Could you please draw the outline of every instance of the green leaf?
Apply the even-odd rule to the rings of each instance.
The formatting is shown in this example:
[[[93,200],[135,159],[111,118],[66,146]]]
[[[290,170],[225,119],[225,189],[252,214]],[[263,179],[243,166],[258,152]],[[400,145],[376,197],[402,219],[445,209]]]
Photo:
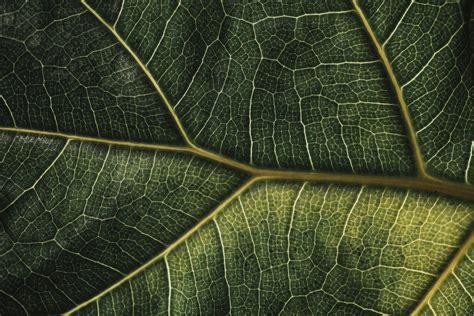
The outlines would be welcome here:
[[[197,313],[208,314],[233,312],[239,314],[261,313],[266,314],[320,313],[399,313],[416,302],[417,298],[436,276],[443,263],[447,261],[452,250],[457,248],[472,219],[472,205],[457,203],[430,195],[403,190],[348,186],[265,182],[254,185],[251,190],[240,197],[214,220],[168,255],[136,278],[128,281],[85,309],[84,313],[112,313],[114,308],[124,314],[157,314],[168,309],[173,313],[182,314]],[[460,308],[470,308],[467,301]]]
[[[26,0],[2,2],[0,10],[0,315],[67,313],[141,315],[172,314],[442,314],[474,314],[474,187],[474,129],[473,9],[470,1],[326,1],[173,1]]]

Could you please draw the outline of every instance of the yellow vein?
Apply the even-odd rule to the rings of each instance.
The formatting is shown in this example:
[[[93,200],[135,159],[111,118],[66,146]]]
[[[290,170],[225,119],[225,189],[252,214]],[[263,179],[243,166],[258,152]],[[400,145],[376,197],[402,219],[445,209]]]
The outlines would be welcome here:
[[[113,145],[136,148],[157,150],[177,152],[183,152],[192,153],[193,151],[192,149],[186,146],[165,145],[157,144],[142,143],[138,143],[127,141],[119,141],[108,139],[68,134],[57,132],[53,132],[21,128],[4,127],[0,127],[0,131],[18,133],[24,133],[36,135],[40,136],[53,137],[59,137],[64,138],[70,140],[74,140],[84,142],[91,142],[108,145]]]
[[[178,239],[166,247],[163,251],[140,267],[128,274],[108,288],[86,301],[78,305],[63,315],[69,315],[75,312],[89,304],[99,299],[114,289],[126,282],[146,269],[164,257],[183,242],[203,226],[216,217],[217,214],[237,197],[240,195],[259,178],[255,177],[247,181],[229,196],[211,212]]]
[[[340,183],[367,185],[372,185],[389,186],[410,189],[415,189],[440,193],[467,200],[474,201],[474,187],[469,185],[443,180],[443,181],[433,178],[427,178],[404,176],[372,175],[353,174],[329,172],[310,172],[259,168],[195,147],[165,145],[141,143],[137,143],[126,141],[119,141],[52,132],[6,127],[0,127],[0,131],[26,133],[43,136],[61,137],[72,140],[87,142],[92,142],[103,144],[173,152],[192,154],[211,161],[219,163],[231,168],[239,170],[254,176],[260,179],[275,179]]]
[[[396,94],[406,127],[410,143],[415,160],[415,164],[419,175],[424,178],[434,179],[425,170],[424,162],[417,139],[408,109],[408,107],[404,99],[403,94],[397,80],[390,63],[383,48],[379,42],[367,19],[358,4],[357,0],[353,0],[355,10],[365,27],[384,65]],[[178,116],[170,102],[155,79],[146,66],[135,53],[115,30],[112,26],[107,23],[85,0],[81,0],[82,4],[112,33],[121,44],[130,54],[146,75],[164,102],[177,126],[186,143],[197,152],[198,150],[200,155],[215,160],[216,158],[220,161],[226,159],[226,163],[230,165],[235,165],[239,168],[248,169],[245,171],[252,172],[247,168],[241,164],[208,151],[201,148],[193,143],[184,128]]]
[[[425,178],[433,178],[426,172],[424,161],[413,125],[406,102],[404,98],[402,90],[395,75],[390,62],[384,50],[366,17],[359,5],[357,0],[353,0],[353,4],[356,12],[364,26],[372,42],[375,47],[380,58],[388,75],[400,106],[400,108],[407,132],[411,148],[415,159],[415,163],[417,170],[419,176]]]
[[[470,247],[474,245],[474,232],[471,232],[469,236],[452,258],[448,264],[425,294],[421,300],[413,310],[412,315],[419,315],[424,306],[429,303],[432,297],[439,289],[448,276],[452,273],[461,260],[468,251]]]
[[[91,14],[95,16],[114,36],[120,43],[129,53],[139,66],[153,85],[155,89],[162,99],[171,115],[180,133],[187,144],[192,147],[195,147],[187,133],[184,128],[178,116],[170,102],[153,76],[148,69],[142,62],[136,54],[131,48],[122,38],[111,25],[110,25],[88,4],[85,0],[81,0],[81,2]]]

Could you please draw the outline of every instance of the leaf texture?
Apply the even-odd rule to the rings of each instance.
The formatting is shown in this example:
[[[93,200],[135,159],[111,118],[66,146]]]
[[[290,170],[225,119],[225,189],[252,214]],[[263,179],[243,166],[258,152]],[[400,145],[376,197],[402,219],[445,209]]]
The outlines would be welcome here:
[[[474,247],[471,247],[462,260],[434,295],[430,299],[428,303],[423,308],[421,314],[427,315],[434,314],[451,314],[468,315],[474,312],[473,300],[474,290],[473,278],[474,272],[474,262],[473,258],[474,254]]]
[[[26,3],[22,1],[2,2],[1,45],[1,75],[0,121],[3,126],[34,129],[141,142],[180,143],[180,137],[160,97],[152,90],[151,85],[139,68],[112,35],[78,2],[36,1]]]
[[[256,185],[236,200],[213,221],[167,256],[137,278],[125,283],[83,311],[87,313],[124,314],[157,314],[168,309],[173,313],[231,314],[287,314],[302,313],[325,314],[398,314],[406,312],[435,277],[453,250],[459,246],[472,219],[472,205],[411,191],[353,186],[323,185],[292,183],[265,182]],[[457,306],[469,306],[467,301]]]
[[[406,100],[427,166],[431,173],[472,183],[474,179],[472,171],[472,141],[474,137],[472,126],[474,118],[473,106],[474,100],[474,71],[472,46],[469,50],[469,29],[465,21],[467,2],[434,1],[430,3],[411,1],[381,1],[361,1],[362,6],[366,9],[367,15],[391,62]]]
[[[97,9],[137,53],[164,88],[193,140],[204,147],[259,166],[361,172],[396,173],[411,173],[411,164],[406,136],[395,99],[383,70],[383,65],[374,53],[368,38],[349,3],[337,2],[322,6],[304,2],[291,5],[275,2],[241,4],[233,1],[225,2],[211,1],[202,3],[193,1],[171,2],[161,10],[162,2],[140,2],[136,4],[115,2],[114,9],[97,4]],[[155,21],[160,30],[156,36],[143,36],[151,22]]]
[[[474,237],[473,232],[474,130],[473,7],[470,1],[364,1],[285,1],[51,0],[0,2],[0,315],[79,313],[91,315],[226,314],[320,314],[375,314],[472,315],[474,311]]]
[[[160,251],[166,248],[193,226],[234,189],[245,178],[237,173],[188,155],[92,144],[53,138],[43,138],[9,134],[4,134],[2,140],[8,148],[0,166],[0,179],[13,179],[2,187],[2,207],[0,233],[1,238],[0,291],[7,307],[15,301],[20,301],[23,308],[32,313],[42,313],[63,311],[80,303],[116,281]],[[47,168],[39,174],[33,174],[35,181],[22,176],[39,163],[36,159],[28,154],[38,155]],[[14,169],[14,174],[3,173]]]

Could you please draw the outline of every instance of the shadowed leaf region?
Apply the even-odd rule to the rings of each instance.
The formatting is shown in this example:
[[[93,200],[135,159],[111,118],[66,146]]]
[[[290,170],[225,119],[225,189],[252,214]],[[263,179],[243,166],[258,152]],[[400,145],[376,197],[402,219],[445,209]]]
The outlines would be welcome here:
[[[399,174],[412,171],[406,136],[397,105],[382,64],[372,49],[370,41],[349,2],[328,2],[322,5],[301,2],[290,5],[277,2],[248,3],[229,1],[138,2],[134,3],[126,1],[106,4],[101,1],[90,1],[91,6],[109,23],[145,63],[164,90],[193,140],[203,147],[258,166],[287,168]]]
[[[146,143],[157,143],[176,144],[182,142],[173,122],[162,101],[138,66],[109,32],[77,1],[9,1],[2,4],[0,39],[0,126],[23,128]]]
[[[19,135],[3,135],[1,148],[3,154],[0,158],[0,187],[2,194],[2,201],[0,217],[0,297],[2,313],[13,314],[20,306],[32,313],[40,314],[64,312],[106,288],[166,248],[197,223],[239,185],[244,176],[189,155],[108,146],[51,138],[32,138]],[[21,174],[29,174],[32,168],[37,167],[40,158],[46,168],[30,175],[35,179]]]

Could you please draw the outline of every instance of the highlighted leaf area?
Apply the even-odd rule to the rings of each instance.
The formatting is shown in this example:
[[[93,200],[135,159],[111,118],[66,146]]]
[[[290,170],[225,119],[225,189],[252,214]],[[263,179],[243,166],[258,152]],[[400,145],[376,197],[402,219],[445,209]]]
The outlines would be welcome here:
[[[325,185],[301,183],[262,182],[255,185],[238,198],[213,220],[171,253],[137,277],[129,280],[81,311],[86,314],[113,313],[116,309],[128,314],[190,313],[213,314],[229,313],[242,314],[260,313],[265,314],[384,314],[407,313],[434,280],[466,236],[467,225],[472,221],[472,205],[414,191],[355,186]],[[431,302],[438,312],[471,311],[470,298],[473,293],[470,279],[474,266],[467,253],[466,258]],[[452,300],[447,301],[442,293],[447,293]]]

